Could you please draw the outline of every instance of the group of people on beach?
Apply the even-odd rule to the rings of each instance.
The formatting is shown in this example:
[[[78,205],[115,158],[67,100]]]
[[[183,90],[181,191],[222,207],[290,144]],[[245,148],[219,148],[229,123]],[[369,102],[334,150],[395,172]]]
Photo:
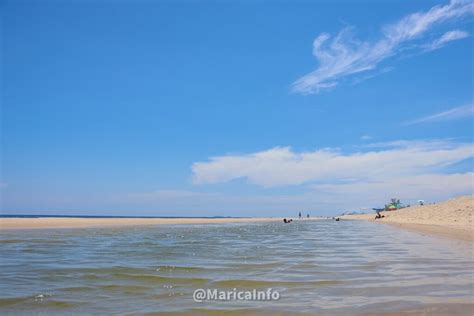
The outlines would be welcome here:
[[[284,218],[283,221],[285,223],[290,223],[294,220],[290,218],[291,219]],[[302,213],[300,211],[298,215],[298,216],[300,220],[303,219]],[[338,217],[332,217],[332,219],[336,221],[340,221],[340,218]],[[309,212],[306,216],[308,220],[310,217]],[[327,217],[328,219],[330,218],[328,217]],[[383,215],[382,217],[384,217]]]
[[[303,217],[301,212],[300,211],[298,217],[299,215],[299,219],[303,219],[301,218]],[[309,213],[308,212],[306,216],[309,220],[310,216]]]
[[[283,221],[285,223],[290,223],[294,220],[292,219],[288,219],[284,218]],[[303,217],[301,212],[300,211],[298,215],[299,219],[300,219],[304,218]],[[306,218],[309,219],[310,217],[309,213],[307,213]]]

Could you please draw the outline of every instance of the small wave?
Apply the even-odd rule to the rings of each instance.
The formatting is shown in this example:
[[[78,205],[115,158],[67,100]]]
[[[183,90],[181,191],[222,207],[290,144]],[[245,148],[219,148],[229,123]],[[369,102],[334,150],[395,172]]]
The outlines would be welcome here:
[[[27,297],[2,298],[0,300],[0,308],[15,306],[16,305],[24,307],[30,305],[45,307],[50,308],[70,308],[75,307],[80,305],[82,303],[76,302],[65,301],[59,300],[52,300],[50,295],[43,296],[44,299],[37,298],[41,295],[38,295],[32,298],[31,296]]]
[[[144,282],[155,283],[183,284],[204,284],[209,282],[209,279],[201,278],[191,278],[173,277],[169,277],[157,275],[149,274],[132,274],[116,273],[107,275],[108,279],[116,280],[117,279],[122,279],[138,281]]]
[[[62,288],[61,291],[70,292],[86,292],[94,290],[94,287],[84,286],[79,286],[77,287],[72,287]]]
[[[0,307],[4,307],[18,304],[22,303],[30,299],[30,297],[16,297],[12,298],[0,298]]]
[[[279,286],[283,287],[292,286],[306,286],[308,285],[313,286],[317,286],[334,285],[342,283],[342,281],[334,280],[324,280],[302,281],[278,281],[256,280],[233,279],[231,280],[226,280],[216,281],[211,284],[220,287],[227,287],[231,288],[235,287],[248,288],[275,287]]]
[[[60,309],[65,308],[71,308],[76,307],[82,305],[82,303],[78,302],[63,301],[57,300],[44,300],[42,301],[35,301],[35,304],[38,304],[42,306],[42,307],[51,308],[56,308]]]
[[[254,269],[263,269],[270,268],[281,267],[282,262],[269,262],[267,263],[254,263],[236,264],[234,267],[237,269],[249,270]]]
[[[285,316],[291,313],[285,311],[270,309],[234,309],[230,310],[220,309],[190,309],[190,310],[175,312],[166,312],[150,313],[145,316],[160,316],[164,315],[171,316],[190,316],[188,315],[197,316],[222,316],[220,315],[229,316],[246,316],[250,315],[255,316]],[[297,315],[303,316],[310,315],[314,315],[314,313],[297,313]],[[296,314],[293,312],[290,314]]]
[[[156,273],[157,272],[199,272],[209,270],[206,268],[201,267],[185,266],[166,265],[162,265],[155,268]]]
[[[115,292],[119,292],[127,294],[140,294],[152,292],[153,288],[145,286],[133,285],[117,285],[114,284],[110,285],[101,285],[96,287],[105,291]]]
[[[10,239],[6,240],[0,240],[0,244],[10,244],[19,243],[30,242],[29,240],[15,239]]]

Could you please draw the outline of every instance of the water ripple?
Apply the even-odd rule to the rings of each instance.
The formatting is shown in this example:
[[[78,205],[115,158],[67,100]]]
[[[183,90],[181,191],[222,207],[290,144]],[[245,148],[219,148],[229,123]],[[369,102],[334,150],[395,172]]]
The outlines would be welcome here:
[[[297,221],[288,225],[281,223],[247,223],[204,225],[172,225],[141,228],[133,227],[21,231],[0,231],[0,314],[53,314],[57,313],[86,314],[147,314],[161,313],[216,315],[272,315],[292,313],[345,315],[349,314],[386,313],[405,311],[446,311],[447,306],[465,306],[462,312],[473,308],[473,244],[435,238],[372,223],[341,221]],[[200,305],[192,301],[192,292],[198,288],[240,289],[273,288],[280,291],[281,299],[273,302],[207,302]]]

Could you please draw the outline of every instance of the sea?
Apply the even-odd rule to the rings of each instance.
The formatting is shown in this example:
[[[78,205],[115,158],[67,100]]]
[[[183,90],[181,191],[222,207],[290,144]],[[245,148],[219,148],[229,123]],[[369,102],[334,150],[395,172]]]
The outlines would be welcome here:
[[[432,236],[372,222],[343,220],[296,220],[291,223],[275,222],[164,225],[93,228],[19,230],[0,230],[0,315],[283,315],[443,315],[447,314],[472,315],[474,311],[474,260],[472,243]],[[245,296],[255,291],[274,294],[266,299]],[[210,296],[195,300],[196,291],[202,291]],[[216,293],[231,293],[220,297],[212,295]]]

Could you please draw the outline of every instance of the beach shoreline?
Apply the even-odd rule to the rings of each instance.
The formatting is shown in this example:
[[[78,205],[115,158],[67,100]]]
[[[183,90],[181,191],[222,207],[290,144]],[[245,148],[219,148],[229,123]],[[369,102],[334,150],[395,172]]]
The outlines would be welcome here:
[[[149,225],[182,224],[209,224],[230,223],[263,222],[277,222],[282,221],[282,218],[272,217],[264,217],[220,218],[142,218],[134,217],[128,218],[124,217],[114,218],[102,218],[62,217],[27,217],[5,217],[0,219],[0,230],[44,229],[67,228],[81,228],[104,227],[142,226]]]
[[[436,204],[409,207],[393,211],[384,211],[379,214],[385,217],[375,220],[375,213],[365,214],[345,215],[340,218],[350,220],[363,220],[386,224],[403,229],[414,231],[419,233],[433,235],[453,239],[474,242],[474,225],[473,221],[474,205],[474,196],[470,196],[463,196]]]
[[[474,204],[474,196],[463,196],[436,204],[409,207],[395,211],[380,212],[385,218],[375,220],[375,213],[340,216],[345,220],[364,220],[379,223],[388,224],[397,228],[410,230],[423,234],[429,234],[453,239],[474,242],[474,226],[473,222]],[[55,229],[63,229],[103,227],[112,227],[158,225],[175,224],[173,225],[190,224],[250,223],[261,222],[282,222],[282,217],[246,217],[234,218],[230,217],[216,218],[161,218],[139,217],[20,217],[1,217],[0,222],[0,230]],[[314,217],[303,221],[323,219]]]

